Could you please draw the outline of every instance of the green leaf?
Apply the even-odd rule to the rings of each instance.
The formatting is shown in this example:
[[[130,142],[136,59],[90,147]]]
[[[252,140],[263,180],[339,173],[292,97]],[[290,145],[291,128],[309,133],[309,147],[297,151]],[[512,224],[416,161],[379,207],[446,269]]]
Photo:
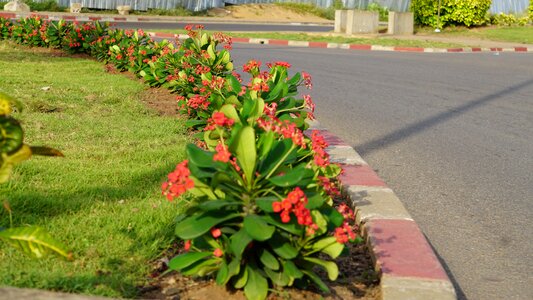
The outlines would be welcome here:
[[[308,201],[307,205],[305,207],[310,210],[315,209],[320,207],[324,204],[325,200],[323,196],[319,193],[311,193],[307,195]]]
[[[244,267],[246,268],[241,268],[240,272],[237,278],[234,283],[234,287],[237,289],[241,289],[242,288],[247,284],[248,280],[248,268]]]
[[[241,121],[237,112],[235,108],[232,104],[225,104],[220,108],[220,112],[224,113],[225,116],[233,120],[237,123],[241,123]]]
[[[246,180],[250,185],[254,175],[257,155],[256,151],[255,134],[255,130],[250,126],[245,126],[240,129],[234,142],[233,143],[232,148],[235,149],[236,156],[240,166],[242,167]]]
[[[288,171],[282,175],[273,177],[268,180],[273,184],[280,187],[290,187],[295,186],[300,184],[304,178],[313,177],[314,173],[311,169],[307,169],[304,164],[300,164],[300,165],[293,169]]]
[[[265,197],[257,198],[255,201],[255,203],[262,211],[267,212],[273,212],[273,208],[272,206],[274,202],[279,201],[279,199],[275,196],[267,196]]]
[[[191,216],[185,219],[181,222],[177,224],[175,232],[177,236],[184,240],[193,239],[209,231],[213,227],[218,224],[231,219],[235,218],[240,217],[240,214],[236,213],[229,214],[224,211],[209,211],[207,212]]]
[[[291,79],[287,81],[288,86],[289,85],[293,85],[297,84],[300,80],[301,79],[301,75],[300,73],[296,73]]]
[[[243,226],[249,236],[253,239],[259,241],[264,241],[270,238],[275,231],[275,227],[268,225],[260,216],[254,215],[248,215],[244,217]]]
[[[265,268],[264,271],[268,277],[272,280],[272,282],[274,285],[283,287],[288,285],[291,281],[290,279],[285,272],[277,272],[268,268]]]
[[[261,165],[259,169],[259,173],[266,176],[268,174],[274,171],[275,172],[274,168],[278,167],[291,161],[291,157],[295,152],[293,148],[292,140],[288,139],[283,140],[278,142],[274,142],[272,149],[261,163]]]
[[[303,228],[299,225],[297,223],[294,219],[294,218],[289,222],[288,223],[284,223],[276,218],[280,218],[276,215],[270,214],[266,214],[268,215],[263,216],[263,218],[266,222],[279,228],[292,234],[300,236],[303,232]]]
[[[283,262],[283,272],[289,277],[296,279],[302,278],[304,274],[303,275],[302,271],[290,260]]]
[[[190,128],[194,128],[202,125],[206,125],[208,123],[204,120],[196,120],[188,119],[190,120],[186,120],[185,125]]]
[[[201,202],[198,206],[199,209],[206,211],[217,210],[224,207],[231,206],[235,206],[237,205],[242,207],[243,203],[239,201],[232,201],[216,200],[212,200],[210,201]]]
[[[331,281],[335,281],[337,279],[339,271],[336,263],[329,261],[322,260],[317,258],[308,257],[304,257],[303,259],[309,262],[320,266],[327,271],[328,277]]]
[[[185,268],[190,266],[195,263],[205,258],[213,255],[213,253],[209,252],[186,252],[188,253],[181,254],[177,256],[170,260],[168,266],[170,269],[179,271]]]
[[[321,210],[322,215],[330,222],[328,222],[333,228],[338,227],[342,225],[344,221],[344,216],[340,213],[334,208],[330,206],[328,206]]]
[[[0,231],[0,238],[12,246],[20,250],[24,253],[37,258],[40,258],[50,253],[53,253],[69,259],[71,258],[71,253],[68,253],[64,245],[53,238],[50,234],[40,227],[34,226],[26,227],[12,228]]]
[[[212,259],[202,260],[204,261],[199,261],[188,267],[181,270],[180,273],[187,276],[199,276],[201,277],[211,273],[217,270],[220,259],[218,258],[210,258]]]
[[[326,237],[315,242],[311,247],[312,251],[319,251],[327,254],[332,258],[334,259],[338,257],[342,252],[344,248],[343,244],[338,243],[335,237]]]
[[[227,81],[233,92],[237,94],[241,92],[241,84],[236,77],[232,75],[228,75],[226,78]]]
[[[244,228],[241,228],[238,232],[232,235],[230,239],[230,248],[235,257],[239,259],[242,257],[242,254],[248,245],[252,240],[253,239],[249,236]]]
[[[292,259],[296,257],[299,253],[297,249],[291,245],[289,240],[284,239],[281,235],[277,234],[276,234],[268,241],[272,248],[275,253],[281,257],[285,259]]]
[[[189,159],[190,163],[197,165],[199,167],[213,167],[214,162],[213,159],[214,153],[207,151],[204,150],[200,148],[194,144],[188,144],[186,148],[187,156]]]
[[[302,272],[306,275],[323,291],[327,293],[330,293],[330,291],[328,287],[316,274],[311,271],[306,270],[302,270]]]
[[[260,274],[255,268],[254,266],[247,265],[248,273],[248,281],[244,288],[244,292],[248,300],[261,300],[266,299],[268,292],[268,283],[267,279]]]
[[[263,265],[272,270],[278,270],[280,265],[278,261],[274,255],[267,250],[268,249],[262,248],[259,255],[260,260],[263,264]]]
[[[219,270],[217,273],[216,279],[216,283],[219,285],[223,285],[228,281],[229,277],[228,278],[229,273],[229,269],[227,264],[225,260],[224,259],[220,265]]]

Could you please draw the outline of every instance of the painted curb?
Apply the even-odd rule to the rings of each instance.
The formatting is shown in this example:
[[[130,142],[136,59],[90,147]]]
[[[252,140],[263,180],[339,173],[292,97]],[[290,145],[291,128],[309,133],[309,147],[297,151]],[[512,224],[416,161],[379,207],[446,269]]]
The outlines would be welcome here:
[[[336,49],[362,50],[371,51],[403,52],[408,53],[495,53],[504,52],[527,53],[533,53],[533,47],[521,47],[503,48],[499,47],[485,48],[472,47],[458,48],[428,48],[410,47],[390,46],[355,44],[332,43],[322,42],[299,41],[257,38],[250,38],[236,37],[232,39],[234,43],[257,44],[272,45],[290,47],[313,48]],[[156,32],[148,32],[153,37],[165,38],[172,37],[176,37],[179,35],[175,34]],[[180,35],[178,36],[182,37],[185,35]]]
[[[414,299],[452,300],[457,298],[453,285],[437,257],[423,234],[400,200],[386,184],[360,156],[355,150],[315,121],[305,133],[309,135],[312,130],[318,130],[325,138],[329,145],[326,150],[330,156],[331,162],[340,162],[344,173],[339,177],[343,191],[349,198],[359,224],[370,248],[375,263],[375,267],[381,276],[380,284],[383,300]]]

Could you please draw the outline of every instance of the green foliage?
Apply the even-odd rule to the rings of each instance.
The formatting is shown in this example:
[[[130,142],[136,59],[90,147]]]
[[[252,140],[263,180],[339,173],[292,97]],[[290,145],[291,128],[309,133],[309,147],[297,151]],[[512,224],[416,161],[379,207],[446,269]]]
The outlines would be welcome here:
[[[26,0],[22,1],[24,2],[29,6],[31,11],[42,11],[57,12],[61,12],[66,10],[66,7],[64,7],[60,6],[57,0],[48,0],[40,2],[35,1],[31,0]]]
[[[323,8],[316,6],[312,4],[303,3],[283,2],[276,2],[275,5],[282,7],[300,14],[311,14],[323,18],[330,20],[334,20],[335,16],[335,10],[343,9],[343,4],[341,0],[334,0],[332,6],[327,8]]]
[[[438,26],[443,27],[450,25],[454,25],[477,26],[485,24],[486,20],[485,16],[491,4],[491,0],[441,0],[440,20],[440,24],[437,24],[438,6],[439,1],[427,0],[412,0],[410,8],[413,13],[414,11],[415,24],[428,25],[434,27]]]
[[[501,14],[494,15],[490,17],[490,22],[495,25],[502,26],[526,26],[530,21],[528,16],[517,17],[517,16],[513,14],[509,14],[499,13]]]
[[[379,20],[382,21],[388,21],[389,8],[382,6],[378,3],[376,2],[372,2],[367,6],[367,10],[370,11],[375,11],[379,13]]]
[[[530,6],[529,4],[528,14],[529,20],[532,24],[533,22],[533,0],[530,0]]]

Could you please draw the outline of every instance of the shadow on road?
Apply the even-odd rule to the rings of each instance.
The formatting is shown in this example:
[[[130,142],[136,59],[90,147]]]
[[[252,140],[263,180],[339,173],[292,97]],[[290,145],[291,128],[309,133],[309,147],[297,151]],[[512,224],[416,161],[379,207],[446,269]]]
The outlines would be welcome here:
[[[507,88],[495,93],[488,95],[454,108],[452,108],[446,111],[399,129],[386,135],[382,136],[360,145],[356,145],[355,148],[362,157],[380,148],[384,148],[401,140],[421,132],[429,128],[457,117],[473,109],[500,98],[501,97],[514,93],[528,86],[533,84],[533,78]]]

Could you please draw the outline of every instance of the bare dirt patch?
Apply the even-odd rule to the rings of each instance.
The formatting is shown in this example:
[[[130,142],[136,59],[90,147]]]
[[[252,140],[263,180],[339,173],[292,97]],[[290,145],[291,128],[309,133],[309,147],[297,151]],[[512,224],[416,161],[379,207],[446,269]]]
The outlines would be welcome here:
[[[229,12],[222,18],[233,19],[252,20],[257,21],[280,22],[306,22],[331,23],[331,21],[308,13],[298,13],[276,5],[270,4],[250,4],[248,5],[242,5],[228,6],[224,9]]]

